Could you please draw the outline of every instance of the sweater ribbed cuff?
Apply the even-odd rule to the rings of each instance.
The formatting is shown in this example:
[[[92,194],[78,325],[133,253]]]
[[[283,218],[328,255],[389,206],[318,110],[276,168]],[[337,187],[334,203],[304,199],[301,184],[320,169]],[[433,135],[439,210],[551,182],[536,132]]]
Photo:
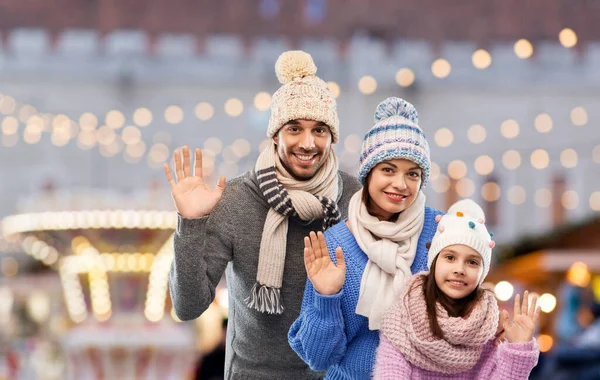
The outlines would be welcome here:
[[[322,295],[315,290],[314,291],[314,300],[313,304],[316,312],[324,319],[335,319],[342,318],[341,305],[341,301],[343,294],[343,290],[333,295]]]
[[[207,222],[208,216],[193,219],[185,218],[178,214],[177,229],[176,231],[178,235],[188,235],[198,233],[199,229]]]
[[[536,350],[537,346],[535,339],[530,340],[532,341],[521,343],[512,343],[506,342],[506,348],[510,351],[522,351],[524,352]]]

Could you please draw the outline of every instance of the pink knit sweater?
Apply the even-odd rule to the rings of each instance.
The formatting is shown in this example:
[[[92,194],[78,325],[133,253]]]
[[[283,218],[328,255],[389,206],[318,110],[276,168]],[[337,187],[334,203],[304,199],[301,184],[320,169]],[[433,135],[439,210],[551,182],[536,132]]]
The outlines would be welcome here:
[[[493,340],[489,341],[483,348],[480,359],[472,369],[458,374],[446,374],[428,371],[410,364],[404,357],[383,334],[380,334],[380,344],[377,351],[376,361],[374,371],[374,379],[402,379],[425,380],[450,379],[461,380],[485,379],[498,380],[511,380],[528,379],[530,372],[538,362],[539,351],[535,339],[528,343],[510,343],[504,342],[497,346],[494,345]]]
[[[491,292],[484,292],[477,304],[466,317],[451,317],[444,308],[438,304],[437,319],[444,336],[443,340],[433,335],[429,325],[423,288],[423,272],[410,278],[400,299],[385,314],[382,320],[380,332],[380,345],[377,351],[374,373],[376,379],[487,379],[508,380],[527,379],[532,369],[537,363],[539,352],[535,340],[527,343],[502,343],[498,346],[494,345],[494,337],[498,324],[498,308],[496,299]]]

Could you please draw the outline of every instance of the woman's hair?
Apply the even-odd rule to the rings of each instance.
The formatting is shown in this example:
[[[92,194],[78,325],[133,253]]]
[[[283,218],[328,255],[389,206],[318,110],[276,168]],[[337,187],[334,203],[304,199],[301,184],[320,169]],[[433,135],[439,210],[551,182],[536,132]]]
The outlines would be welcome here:
[[[450,317],[463,317],[468,316],[482,298],[486,290],[479,286],[465,297],[457,300],[450,297],[443,293],[436,283],[435,278],[435,269],[438,256],[432,262],[430,272],[422,276],[422,281],[415,281],[407,295],[411,293],[415,287],[422,286],[423,293],[426,305],[426,310],[431,332],[433,336],[444,340],[444,334],[439,324],[437,316],[437,304],[439,303],[447,312]]]
[[[365,205],[370,214],[371,207],[373,202],[370,196],[368,189],[373,170],[376,168],[374,166],[369,172],[366,177],[365,180],[365,184],[362,190],[362,201]],[[400,213],[396,213],[388,220],[391,222],[395,222],[397,219]]]
[[[362,190],[362,201],[365,205],[368,211],[370,209],[372,200],[369,194],[368,189],[370,181],[372,174],[372,168],[367,175],[365,180],[365,184]]]

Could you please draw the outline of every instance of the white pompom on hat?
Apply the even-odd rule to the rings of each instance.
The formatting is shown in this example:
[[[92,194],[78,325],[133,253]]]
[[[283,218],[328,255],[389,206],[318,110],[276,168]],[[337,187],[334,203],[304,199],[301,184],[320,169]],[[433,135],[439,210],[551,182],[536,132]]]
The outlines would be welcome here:
[[[275,64],[275,69],[278,80],[283,84],[286,84],[295,80],[309,76],[316,76],[317,68],[313,61],[312,57],[307,52],[297,50],[299,51],[289,51],[281,54]]]

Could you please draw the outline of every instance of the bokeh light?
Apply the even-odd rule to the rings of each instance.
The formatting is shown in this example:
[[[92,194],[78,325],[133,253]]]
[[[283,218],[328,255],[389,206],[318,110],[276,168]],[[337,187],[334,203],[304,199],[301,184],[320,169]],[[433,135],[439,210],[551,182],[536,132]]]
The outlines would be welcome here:
[[[512,284],[507,281],[500,281],[495,285],[494,290],[496,297],[501,301],[507,301],[512,297],[514,290],[514,288]]]
[[[438,58],[440,59],[437,59],[432,63],[431,70],[434,76],[441,79],[445,78],[449,76],[451,72],[451,64],[446,60],[442,58]]]
[[[376,91],[377,87],[377,81],[371,76],[368,75],[361,77],[358,83],[358,87],[360,92],[366,95],[368,95],[372,94]]]

